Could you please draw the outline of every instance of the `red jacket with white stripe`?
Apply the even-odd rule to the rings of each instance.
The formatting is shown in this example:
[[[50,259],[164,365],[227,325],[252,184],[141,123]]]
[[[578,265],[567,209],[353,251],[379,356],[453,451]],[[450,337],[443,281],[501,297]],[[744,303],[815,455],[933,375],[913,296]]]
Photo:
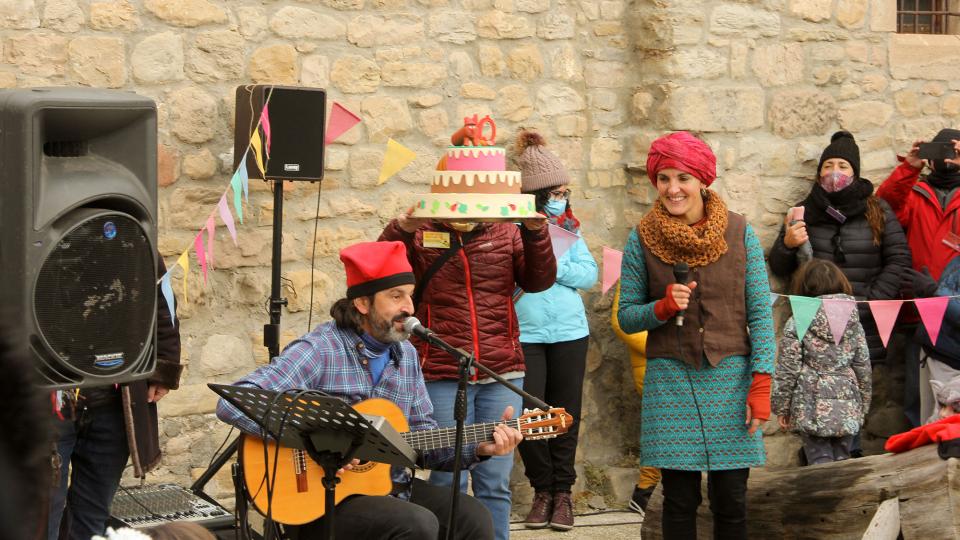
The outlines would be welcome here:
[[[556,275],[556,263],[547,227],[534,231],[509,223],[481,223],[461,250],[447,260],[426,285],[415,315],[421,322],[449,344],[473,352],[475,360],[499,374],[526,370],[519,340],[519,329],[513,301],[513,292],[517,286],[528,292],[541,292],[552,286]],[[413,233],[405,233],[393,219],[381,235],[379,241],[401,241],[406,245],[408,257],[418,281],[445,249],[425,247],[423,241],[424,231],[447,233],[452,237],[460,234],[432,222]],[[414,337],[412,341],[417,348],[425,380],[431,381],[457,378],[457,361],[451,355]]]
[[[925,182],[917,182],[921,170],[903,161],[877,190],[877,196],[886,200],[893,210],[905,231],[912,254],[913,267],[918,271],[926,266],[934,280],[939,280],[941,274],[951,259],[959,253],[942,242],[949,232],[960,236],[960,190],[955,192],[944,208],[940,203],[932,187]]]

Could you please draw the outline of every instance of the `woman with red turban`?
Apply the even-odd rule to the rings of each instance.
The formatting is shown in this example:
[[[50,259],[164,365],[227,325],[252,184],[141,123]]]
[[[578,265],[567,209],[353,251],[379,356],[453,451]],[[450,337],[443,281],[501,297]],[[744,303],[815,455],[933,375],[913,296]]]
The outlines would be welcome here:
[[[701,472],[706,471],[715,538],[746,538],[746,486],[750,467],[764,466],[765,456],[759,424],[770,417],[770,377],[774,367],[775,347],[765,261],[759,241],[743,216],[729,211],[720,196],[709,188],[716,178],[716,159],[708,144],[686,132],[677,132],[657,139],[650,147],[646,171],[658,194],[658,200],[629,236],[622,265],[619,323],[626,333],[647,330],[647,363],[642,404],[641,465],[661,468],[664,500],[662,525],[664,538],[696,538],[696,515],[700,502]]]

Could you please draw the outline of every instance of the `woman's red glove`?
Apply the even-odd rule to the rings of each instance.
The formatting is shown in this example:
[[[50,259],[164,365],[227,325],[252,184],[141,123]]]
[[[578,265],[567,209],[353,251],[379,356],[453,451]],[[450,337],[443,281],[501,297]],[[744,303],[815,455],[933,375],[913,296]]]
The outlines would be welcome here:
[[[665,321],[671,318],[681,310],[672,295],[672,290],[675,284],[669,284],[666,288],[665,296],[654,304],[654,313],[656,318],[661,321]]]
[[[747,405],[750,411],[750,418],[765,421],[769,419],[771,411],[770,399],[772,378],[770,374],[755,372],[747,396]]]

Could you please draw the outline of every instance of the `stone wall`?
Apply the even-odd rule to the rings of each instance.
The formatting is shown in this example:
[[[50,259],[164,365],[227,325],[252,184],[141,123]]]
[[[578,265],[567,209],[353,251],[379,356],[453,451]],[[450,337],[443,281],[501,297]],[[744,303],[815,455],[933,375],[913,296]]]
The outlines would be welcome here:
[[[308,330],[312,251],[316,250],[312,323],[324,319],[330,303],[344,294],[344,281],[336,253],[344,244],[375,239],[385,222],[410,204],[412,193],[428,189],[426,180],[448,137],[467,113],[495,116],[503,143],[521,126],[540,128],[573,174],[576,211],[585,224],[585,238],[599,260],[602,245],[621,248],[629,231],[655,197],[642,169],[650,140],[673,128],[701,131],[719,156],[719,189],[733,209],[747,215],[766,246],[772,242],[784,211],[806,193],[819,153],[834,129],[851,129],[861,142],[864,175],[878,182],[895,164],[894,153],[960,116],[960,83],[950,78],[957,54],[956,38],[895,36],[894,2],[875,0],[751,0],[732,2],[680,0],[279,0],[274,2],[197,0],[0,0],[0,87],[75,85],[128,89],[156,99],[159,106],[160,248],[168,263],[188,245],[227,184],[232,170],[233,89],[240,84],[275,83],[328,88],[329,96],[362,116],[364,122],[327,149],[327,168],[319,203],[319,230],[313,243],[313,218],[317,211],[317,184],[287,184],[284,214],[284,343]],[[237,248],[222,229],[215,244],[216,268],[205,287],[196,272],[189,283],[189,302],[180,304],[186,370],[182,387],[161,402],[165,459],[151,480],[186,482],[203,472],[228,430],[214,419],[215,396],[204,387],[207,382],[229,382],[267,360],[261,341],[269,283],[272,195],[264,183],[254,180]],[[601,296],[599,285],[584,295],[593,328],[581,431],[579,501],[598,508],[626,500],[635,476],[639,409],[625,350],[609,329],[610,295]],[[383,186],[376,186],[379,165],[389,136],[418,152],[413,164]],[[770,437],[771,463],[790,464],[791,437]],[[229,499],[229,479],[224,468],[209,490]],[[516,472],[517,502],[527,503],[519,467]]]

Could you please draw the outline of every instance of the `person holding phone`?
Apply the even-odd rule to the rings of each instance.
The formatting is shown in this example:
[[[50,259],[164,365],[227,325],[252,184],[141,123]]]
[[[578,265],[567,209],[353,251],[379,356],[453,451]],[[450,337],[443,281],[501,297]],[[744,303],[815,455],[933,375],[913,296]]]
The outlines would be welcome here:
[[[853,135],[845,131],[838,131],[832,135],[830,143],[823,151],[818,164],[816,180],[807,197],[796,205],[804,207],[804,220],[792,223],[789,214],[769,254],[771,273],[782,279],[789,280],[800,265],[797,248],[809,240],[815,258],[829,260],[838,266],[853,287],[853,295],[859,300],[880,300],[900,298],[901,282],[910,265],[910,251],[901,226],[888,204],[873,194],[873,183],[860,176],[860,152]],[[884,362],[886,354],[874,320],[867,304],[858,305],[870,352],[872,363]],[[860,448],[854,447],[855,456]]]
[[[916,298],[935,295],[938,281],[947,265],[960,253],[960,160],[960,129],[941,129],[933,139],[932,144],[917,140],[905,156],[897,158],[902,162],[878,188],[877,195],[889,204],[903,228],[913,256],[909,279],[905,281]],[[920,391],[928,385],[920,379],[920,348],[916,342],[911,342],[906,355],[906,373],[904,402],[905,414],[913,426],[919,426],[922,420],[920,409]],[[920,175],[926,166],[930,171],[925,175]]]

